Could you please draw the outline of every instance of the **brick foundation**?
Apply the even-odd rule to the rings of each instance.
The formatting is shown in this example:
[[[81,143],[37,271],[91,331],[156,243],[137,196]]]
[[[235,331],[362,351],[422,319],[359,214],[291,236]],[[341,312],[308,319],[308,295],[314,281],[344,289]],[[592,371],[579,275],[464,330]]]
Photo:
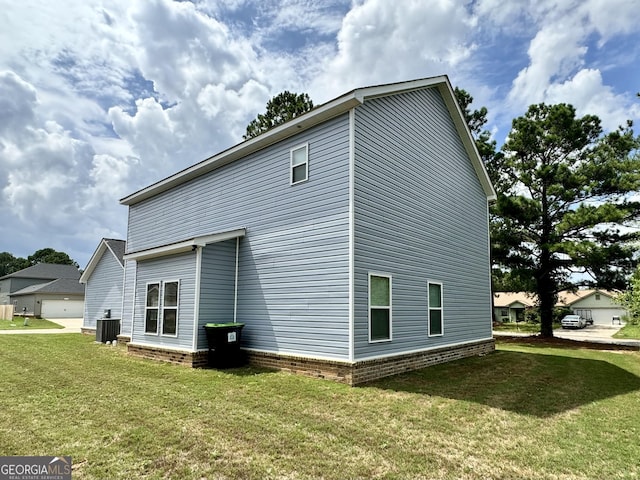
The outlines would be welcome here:
[[[81,333],[84,335],[88,335],[95,336],[96,334],[96,329],[94,328],[89,328],[81,327]]]
[[[326,360],[320,360],[273,353],[246,351],[251,365],[270,368],[313,377],[328,379],[351,385],[355,385],[385,377],[423,368],[429,366],[473,356],[486,354],[495,350],[495,342],[492,338],[484,341],[475,342],[449,347],[438,348],[431,350],[369,360],[359,361],[354,363]]]
[[[208,362],[208,351],[193,352],[167,349],[161,347],[157,347],[128,343],[127,348],[128,353],[135,356],[183,365],[196,368],[206,367]]]
[[[116,338],[117,339],[117,343],[120,345],[126,346],[127,345],[131,342],[131,340],[130,336],[126,335],[119,334]]]
[[[487,354],[495,350],[495,341],[490,339],[453,346],[437,348],[431,350],[404,354],[388,357],[352,362],[325,360],[282,354],[245,350],[249,365],[280,370],[297,374],[355,385],[385,377],[423,368],[433,365],[469,357]],[[208,362],[208,351],[192,352],[128,343],[127,348],[131,355],[197,368],[206,367]],[[129,337],[119,337],[117,343],[124,342]]]

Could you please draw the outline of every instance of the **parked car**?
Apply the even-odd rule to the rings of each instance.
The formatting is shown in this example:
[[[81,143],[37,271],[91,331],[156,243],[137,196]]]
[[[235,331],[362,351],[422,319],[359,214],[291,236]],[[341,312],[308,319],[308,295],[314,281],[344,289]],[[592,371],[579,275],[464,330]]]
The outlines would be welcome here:
[[[563,329],[570,328],[583,328],[587,326],[587,322],[582,316],[575,314],[570,314],[563,317],[561,321],[561,325]]]

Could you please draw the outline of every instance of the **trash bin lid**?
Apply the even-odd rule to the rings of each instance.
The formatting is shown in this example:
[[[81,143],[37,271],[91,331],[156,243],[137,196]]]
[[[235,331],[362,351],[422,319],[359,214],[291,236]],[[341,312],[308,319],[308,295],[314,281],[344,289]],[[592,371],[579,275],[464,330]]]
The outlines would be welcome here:
[[[224,323],[208,323],[204,325],[204,327],[209,328],[220,328],[239,327],[244,326],[244,323],[239,323],[228,322]]]

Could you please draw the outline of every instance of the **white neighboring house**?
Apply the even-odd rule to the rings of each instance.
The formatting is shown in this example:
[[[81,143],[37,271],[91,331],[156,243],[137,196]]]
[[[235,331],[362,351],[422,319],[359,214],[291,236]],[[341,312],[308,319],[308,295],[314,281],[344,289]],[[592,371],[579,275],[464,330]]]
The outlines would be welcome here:
[[[588,320],[592,320],[595,325],[612,325],[614,317],[621,319],[628,313],[625,309],[614,301],[617,292],[593,289],[587,289],[574,292],[560,292],[557,306],[568,306],[574,313],[582,316]]]
[[[521,322],[525,320],[525,311],[530,308],[534,307],[536,302],[536,295],[526,292],[494,292],[494,318],[501,322]]]
[[[556,307],[563,307],[570,308],[574,314],[578,314],[597,325],[612,325],[614,317],[622,319],[628,312],[613,300],[618,292],[594,289],[586,289],[573,292],[565,291],[559,293]],[[525,311],[530,308],[534,308],[537,304],[537,295],[525,292],[494,292],[494,317],[498,320],[504,322],[524,321]]]

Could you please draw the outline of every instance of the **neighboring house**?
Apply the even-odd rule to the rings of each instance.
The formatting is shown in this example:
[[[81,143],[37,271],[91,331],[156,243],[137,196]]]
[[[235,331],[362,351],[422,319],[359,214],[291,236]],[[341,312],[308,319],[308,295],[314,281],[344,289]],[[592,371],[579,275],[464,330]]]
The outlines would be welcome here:
[[[102,239],[87,265],[79,281],[85,285],[85,299],[84,308],[83,333],[95,333],[97,320],[105,317],[106,310],[112,319],[120,319],[122,314],[122,304],[123,294],[125,241],[116,239]]]
[[[203,326],[208,322],[243,322],[242,345],[251,363],[342,381],[351,384],[493,350],[488,225],[488,202],[496,196],[447,77],[441,77],[356,89],[259,136],[235,146],[120,200],[129,209],[121,340],[128,341],[129,353],[199,366],[206,364],[207,344]]]
[[[617,292],[601,290],[588,289],[586,290],[578,290],[574,292],[560,292],[558,305],[567,306],[575,313],[581,315],[589,320],[593,320],[594,324],[605,325],[612,325],[614,317],[622,318],[627,315],[627,311],[620,305],[614,302]]]
[[[14,305],[16,315],[25,312],[29,315],[47,318],[81,318],[83,314],[84,298],[84,286],[79,283],[80,272],[75,266],[41,263],[13,273],[0,278],[0,303]]]
[[[617,293],[603,290],[591,289],[573,291],[563,291],[558,294],[557,308],[563,307],[571,309],[574,313],[579,314],[589,320],[593,320],[594,324],[611,325],[613,317],[623,318],[628,312],[621,306],[615,303],[614,299]],[[521,292],[495,292],[494,297],[494,309],[495,317],[500,321],[524,321],[524,315],[526,310],[537,306],[537,296],[531,293]]]
[[[494,318],[501,322],[521,322],[525,321],[525,311],[535,305],[535,295],[525,292],[496,292],[494,295]]]

